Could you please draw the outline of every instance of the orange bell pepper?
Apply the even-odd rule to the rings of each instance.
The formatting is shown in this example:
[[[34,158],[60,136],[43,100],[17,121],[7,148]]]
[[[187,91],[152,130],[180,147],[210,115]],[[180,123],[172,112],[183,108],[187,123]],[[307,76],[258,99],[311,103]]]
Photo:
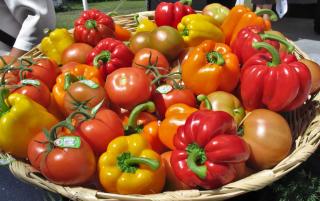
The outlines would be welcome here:
[[[130,134],[137,133],[141,134],[148,142],[151,146],[152,150],[153,150],[160,154],[166,151],[166,147],[163,145],[159,139],[158,134],[159,123],[157,119],[150,122],[150,121],[144,124],[137,124],[137,118],[142,115],[142,111],[154,112],[155,110],[155,104],[150,101],[145,103],[137,105],[132,111],[130,114],[125,130],[126,135]]]
[[[115,33],[115,38],[122,41],[128,41],[131,37],[132,36],[131,32],[127,29],[118,24],[115,24],[115,30],[114,35]]]
[[[185,85],[185,87],[190,89],[196,94],[204,94],[206,95],[215,91],[220,90],[230,92],[234,90],[239,80],[240,75],[240,71],[239,62],[237,56],[231,52],[231,48],[225,44],[221,43],[216,43],[210,40],[206,40],[190,52],[188,58],[182,65],[182,79]]]
[[[162,143],[166,146],[172,150],[175,148],[173,141],[174,137],[177,132],[178,127],[185,124],[186,119],[193,113],[197,111],[198,109],[189,106],[185,104],[178,103],[171,106],[167,109],[165,116],[165,118],[161,123],[159,127],[159,138]]]
[[[56,80],[56,84],[54,85],[52,93],[55,100],[61,111],[64,112],[64,97],[66,93],[65,86],[65,80],[67,75],[71,77],[71,78],[84,79],[90,80],[102,86],[103,82],[100,73],[98,69],[92,66],[87,65],[83,64],[79,64],[65,70],[63,73],[58,76]]]
[[[225,40],[226,44],[231,44],[234,39],[237,35],[240,30],[248,26],[255,25],[261,26],[264,30],[270,30],[271,28],[271,24],[269,20],[264,19],[258,15],[261,15],[266,14],[270,15],[270,19],[271,21],[275,21],[278,19],[276,14],[271,10],[267,9],[262,9],[255,11],[257,12],[252,12],[250,9],[243,5],[235,5],[231,10],[229,14],[221,26],[222,31],[225,35]]]

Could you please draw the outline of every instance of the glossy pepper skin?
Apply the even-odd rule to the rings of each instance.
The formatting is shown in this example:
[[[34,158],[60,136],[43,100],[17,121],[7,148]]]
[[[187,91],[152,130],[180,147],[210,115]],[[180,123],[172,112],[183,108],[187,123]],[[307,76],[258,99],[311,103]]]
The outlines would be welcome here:
[[[8,96],[8,89],[1,89],[0,92],[0,149],[6,152],[11,154],[16,157],[21,158],[27,158],[27,150],[29,142],[37,133],[42,131],[43,128],[49,129],[52,126],[57,123],[57,119],[51,114],[43,107],[26,96],[24,95],[15,93]]]
[[[232,44],[232,42],[236,37],[239,31],[244,28],[248,26],[257,25],[263,27],[264,30],[270,30],[271,28],[271,24],[269,20],[265,20],[261,17],[259,15],[265,14],[269,14],[270,16],[270,20],[275,21],[277,20],[277,16],[273,11],[265,9],[262,9],[255,12],[253,12],[248,8],[246,6],[240,5],[235,5],[231,10],[229,14],[221,26],[222,29],[225,35],[226,41],[225,39],[226,44]]]
[[[90,80],[101,86],[103,82],[98,69],[97,69],[92,66],[87,65],[83,64],[79,64],[66,70],[56,78],[56,84],[54,85],[52,93],[55,100],[60,109],[61,112],[64,112],[64,98],[68,87],[66,83],[66,81],[70,80],[70,82],[77,81],[80,79],[83,79]],[[65,78],[68,77],[70,78]]]
[[[281,48],[280,47],[280,43],[286,43],[284,38],[275,35],[269,34],[264,33],[263,28],[259,26],[253,25],[255,26],[251,26],[243,28],[238,34],[236,39],[235,39],[231,45],[231,47],[233,51],[238,57],[239,61],[241,64],[245,63],[248,59],[254,55],[259,52],[263,52],[267,51],[265,49],[261,49],[259,50],[253,47],[252,48],[252,43],[255,42],[263,42],[263,41],[267,42],[272,45],[277,49]],[[292,51],[293,46],[289,46],[291,47],[290,52]]]
[[[210,40],[205,40],[200,45],[195,47],[190,53],[187,60],[182,64],[182,79],[186,87],[192,90],[196,94],[204,94],[206,95],[217,90],[229,92],[233,91],[237,85],[240,75],[240,69],[238,59],[236,55],[232,53],[230,47],[222,43],[216,43]]]
[[[241,97],[244,105],[247,110],[253,110],[253,109],[266,107],[271,110],[276,112],[283,111],[290,111],[295,109],[302,105],[306,100],[309,94],[311,86],[311,75],[309,69],[302,63],[297,61],[289,62],[281,62],[279,54],[275,48],[264,42],[256,42],[252,44],[256,48],[264,48],[269,51],[266,53],[259,53],[250,58],[246,63],[242,69],[241,76],[241,83],[240,87],[241,91]]]
[[[185,122],[188,117],[193,113],[197,111],[197,109],[189,106],[188,105],[179,103],[180,104],[175,104],[169,107],[166,112],[165,117],[165,118],[161,123],[159,127],[159,138],[162,143],[167,147],[172,150],[176,149],[175,148],[173,140],[179,126],[184,125]]]
[[[134,57],[134,55],[128,47],[122,42],[112,38],[106,38],[102,40],[101,40],[87,57],[87,63],[88,65],[92,65],[98,68],[99,69],[103,80],[105,80],[106,76],[111,73],[115,70],[122,67],[129,67],[132,65],[132,61]]]
[[[158,27],[163,26],[170,26],[174,28],[177,28],[178,23],[180,22],[183,17],[190,14],[194,14],[195,12],[190,5],[191,5],[191,0],[181,0],[174,3],[165,2],[161,2],[156,8],[155,13],[155,21]],[[186,3],[189,5],[184,5]]]
[[[147,18],[144,18],[139,21],[138,22],[138,18],[137,21],[138,25],[136,29],[136,33],[143,32],[151,32],[157,28],[157,25],[152,21]]]
[[[224,35],[221,29],[217,26],[215,21],[212,17],[201,14],[191,14],[182,18],[181,22],[178,24],[177,28],[180,33],[181,34],[184,41],[191,47],[199,45],[202,41],[207,40],[213,40],[217,42],[224,42]]]
[[[144,137],[138,134],[134,134],[132,135],[119,137],[110,142],[106,152],[100,156],[98,166],[99,176],[100,182],[105,190],[110,193],[127,194],[145,194],[160,193],[165,183],[165,174],[166,176],[164,165],[159,154],[149,148],[150,146]]]
[[[166,151],[166,147],[164,146],[160,140],[158,135],[160,122],[156,120],[158,119],[152,120],[151,119],[142,124],[138,124],[139,116],[141,121],[141,114],[149,114],[155,112],[156,108],[154,107],[156,107],[154,103],[150,101],[148,101],[148,102],[137,105],[131,112],[129,117],[128,120],[125,131],[127,136],[128,135],[134,133],[141,134],[148,142],[151,146],[152,150],[153,150],[160,154]],[[141,113],[144,111],[151,112],[149,113]]]
[[[94,9],[89,9],[91,10],[83,11],[81,15],[78,19],[75,20],[74,25],[74,38],[76,42],[83,42],[89,44],[93,46],[97,45],[99,41],[105,38],[114,36],[115,26],[114,22],[112,18],[106,14],[98,10]]]
[[[50,33],[48,37],[43,38],[40,44],[40,50],[47,56],[58,64],[62,64],[61,61],[61,56],[64,50],[68,47],[73,43],[74,43],[74,40],[70,33],[69,33],[67,29],[62,28],[58,28],[51,32]]]
[[[245,162],[249,157],[250,153],[248,145],[236,134],[236,125],[231,116],[225,112],[219,111],[202,110],[194,113],[188,118],[184,126],[179,127],[178,131],[174,138],[174,144],[176,148],[172,153],[171,160],[172,167],[177,177],[184,183],[190,187],[197,187],[199,186],[205,189],[214,189],[233,181],[237,175],[234,165],[238,163]]]

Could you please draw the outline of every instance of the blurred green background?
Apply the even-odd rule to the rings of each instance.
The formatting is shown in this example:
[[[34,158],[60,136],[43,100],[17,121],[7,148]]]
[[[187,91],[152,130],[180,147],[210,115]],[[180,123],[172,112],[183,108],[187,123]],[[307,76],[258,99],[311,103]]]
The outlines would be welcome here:
[[[63,1],[63,3],[60,7],[56,8],[57,26],[57,27],[61,27],[68,28],[68,29],[73,28],[73,23],[76,18],[80,15],[83,9],[82,2],[81,0],[69,0],[67,1]],[[131,13],[144,11],[147,10],[146,3],[144,0],[127,0],[123,2],[118,10],[118,14],[127,14]],[[103,0],[88,0],[89,6],[89,8],[95,8],[107,13],[112,11],[117,8],[117,6],[123,1]]]

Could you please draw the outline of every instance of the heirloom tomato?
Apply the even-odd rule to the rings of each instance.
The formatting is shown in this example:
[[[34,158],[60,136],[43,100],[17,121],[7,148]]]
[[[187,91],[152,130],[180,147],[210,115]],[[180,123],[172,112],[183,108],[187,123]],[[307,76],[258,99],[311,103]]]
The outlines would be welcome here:
[[[274,166],[286,157],[289,153],[291,149],[292,144],[292,140],[291,131],[289,126],[286,120],[279,114],[275,112],[269,110],[263,109],[257,109],[248,114],[244,121],[243,126],[243,138],[249,145],[251,149],[251,153],[248,163],[253,167],[260,170],[270,168]]]

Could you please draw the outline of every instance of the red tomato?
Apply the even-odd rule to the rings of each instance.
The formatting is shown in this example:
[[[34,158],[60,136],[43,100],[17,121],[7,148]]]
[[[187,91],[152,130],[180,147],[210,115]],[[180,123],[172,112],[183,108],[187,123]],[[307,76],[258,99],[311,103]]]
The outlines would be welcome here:
[[[166,93],[162,93],[155,89],[152,95],[152,99],[156,106],[158,114],[159,114],[161,118],[164,118],[165,113],[170,106],[174,104],[181,103],[183,103],[192,107],[196,107],[196,100],[194,94],[192,90],[186,89],[172,89],[172,90]],[[164,85],[167,86],[171,86],[169,85]]]
[[[149,67],[156,67],[160,74],[165,75],[163,74],[168,74],[170,71],[170,65],[168,61],[164,55],[158,51],[153,49],[148,48],[144,48],[140,50],[135,54],[135,55],[132,66],[146,70],[147,74],[149,75],[150,79],[154,79],[154,75],[152,72],[156,71],[154,70],[153,70]]]
[[[99,111],[93,119],[90,119],[83,122],[78,126],[78,130],[82,137],[89,143],[93,150],[96,154],[96,156],[100,156],[102,153],[106,151],[108,145],[111,141],[117,137],[124,135],[124,131],[121,119],[117,115],[113,110],[104,109]]]
[[[43,58],[37,58],[39,59],[35,59],[34,62],[37,63],[30,66],[30,67],[32,70],[32,72],[27,72],[26,74],[26,78],[40,80],[46,84],[50,90],[51,91],[56,81],[56,78],[60,72],[60,70],[55,62],[49,59]]]
[[[25,95],[29,97],[34,101],[46,108],[50,105],[51,97],[50,92],[47,86],[41,81],[39,81],[39,85],[38,86],[27,84],[21,87],[14,91],[14,93],[24,94]],[[22,82],[18,83],[21,84],[21,83]],[[38,81],[37,79],[36,81]]]
[[[18,76],[15,75],[14,72],[9,72],[5,74],[0,74],[0,82],[5,84],[1,86],[0,85],[0,90],[3,87],[5,87],[9,89],[10,93],[11,93],[15,90],[14,87],[10,87],[11,85],[15,85],[18,84],[19,80]],[[4,79],[4,81],[1,80]]]
[[[62,64],[66,64],[70,62],[76,62],[82,64],[86,64],[86,61],[87,57],[92,50],[93,48],[89,45],[85,43],[74,43],[65,49],[61,56],[61,58]]]
[[[145,102],[150,99],[152,90],[151,83],[151,79],[146,75],[144,70],[137,68],[130,67],[128,68],[122,68],[118,69],[113,72],[107,77],[105,85],[105,89],[112,103],[118,106],[118,107],[130,110],[139,104]]]
[[[108,101],[104,88],[97,84],[94,85],[95,89],[85,84],[80,81],[71,84],[67,91],[67,92],[64,97],[64,108],[67,114],[71,114],[72,112],[77,110],[80,105],[82,105],[85,109],[89,110],[100,103],[103,99],[104,101],[104,105],[107,105]]]
[[[19,65],[19,63],[17,59],[11,56],[7,55],[4,55],[2,56],[3,60],[1,58],[0,61],[0,69],[4,67],[4,66],[9,64],[12,63],[12,67],[18,67]],[[19,71],[17,70],[13,71],[10,72],[14,74],[14,75],[18,75],[19,73]],[[2,61],[4,60],[4,62]]]
[[[80,185],[85,183],[91,179],[94,174],[96,170],[96,161],[95,156],[92,150],[87,142],[80,137],[81,144],[79,148],[62,148],[54,146],[51,151],[47,152],[47,140],[43,132],[37,134],[29,144],[28,149],[28,157],[33,167],[40,170],[41,173],[50,181],[56,184],[61,185]],[[56,136],[66,136],[65,130],[61,130]],[[72,134],[79,137],[79,133],[75,132]]]

